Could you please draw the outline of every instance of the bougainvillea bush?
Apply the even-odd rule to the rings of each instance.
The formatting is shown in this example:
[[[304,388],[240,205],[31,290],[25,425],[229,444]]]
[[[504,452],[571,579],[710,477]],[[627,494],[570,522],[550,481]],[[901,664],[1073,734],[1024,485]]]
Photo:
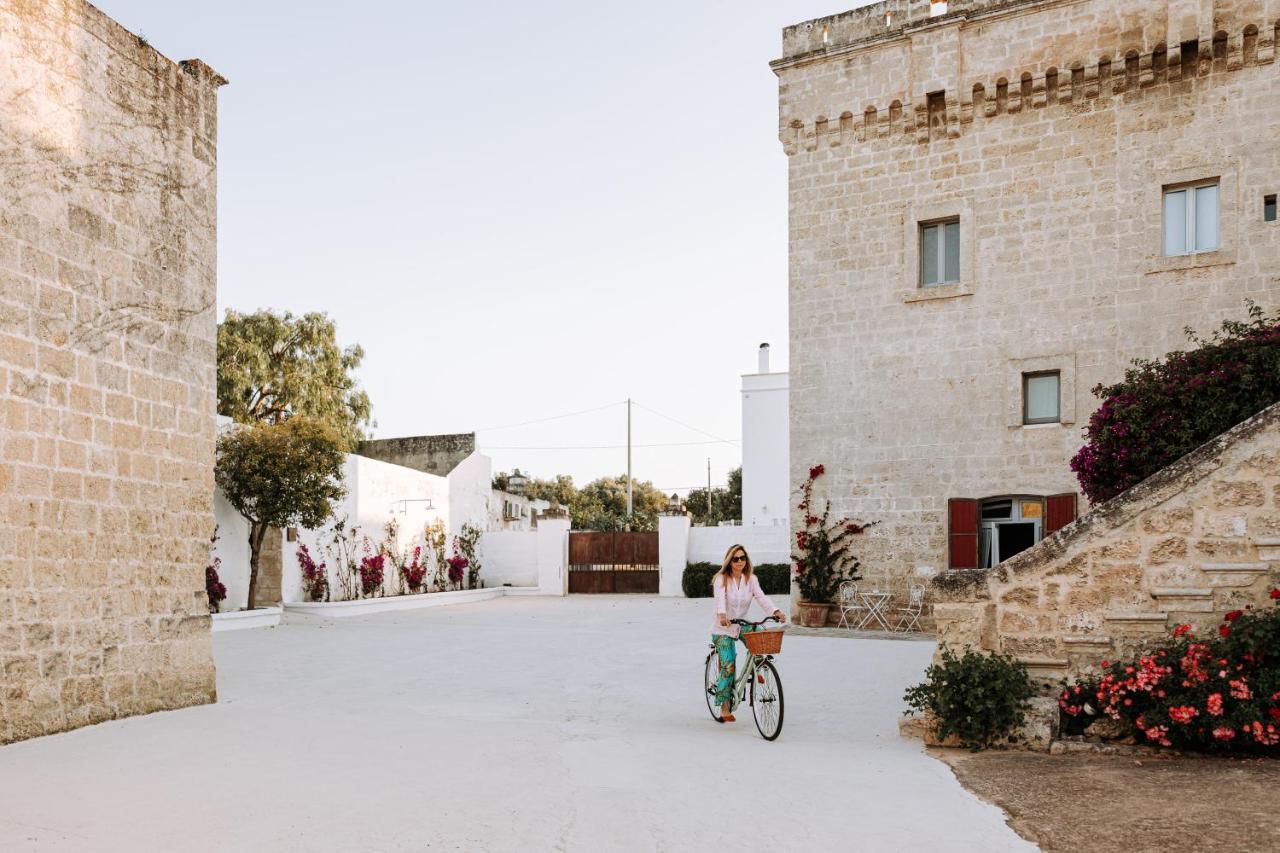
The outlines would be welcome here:
[[[840,584],[845,580],[858,579],[860,561],[851,551],[853,537],[861,534],[876,522],[863,524],[844,517],[834,522],[830,520],[830,503],[826,501],[820,515],[815,514],[812,493],[815,481],[826,473],[824,466],[820,464],[812,467],[806,480],[800,488],[801,498],[797,506],[803,514],[804,527],[795,534],[796,551],[792,556],[795,568],[795,577],[802,597],[806,602],[821,603],[831,602]]]
[[[299,544],[296,556],[302,577],[302,583],[304,591],[308,600],[315,602],[327,600],[328,592],[328,583],[326,563],[316,564],[305,544]]]
[[[362,557],[359,568],[361,592],[366,596],[372,596],[381,589],[384,579],[385,556],[380,553]]]
[[[1083,680],[1066,688],[1060,696],[1058,705],[1068,722],[1094,713],[1127,723],[1138,740],[1156,745],[1210,751],[1259,751],[1280,754],[1280,625],[1280,606],[1256,610],[1248,608],[1227,612],[1212,637],[1198,638],[1187,624],[1176,627],[1167,641],[1129,661],[1103,662],[1101,678]],[[1273,603],[1280,599],[1280,588],[1269,593]]]
[[[1085,495],[1095,504],[1119,494],[1280,399],[1280,316],[1266,317],[1258,306],[1250,304],[1248,322],[1228,321],[1207,340],[1186,331],[1196,349],[1171,353],[1161,360],[1137,360],[1119,384],[1094,387],[1093,391],[1103,401],[1091,417],[1086,432],[1086,443],[1070,462]]]

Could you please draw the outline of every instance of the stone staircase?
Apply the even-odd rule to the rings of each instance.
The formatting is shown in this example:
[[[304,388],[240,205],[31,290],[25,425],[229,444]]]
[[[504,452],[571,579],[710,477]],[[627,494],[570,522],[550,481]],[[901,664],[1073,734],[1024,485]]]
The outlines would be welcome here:
[[[1234,605],[1222,599],[1234,590],[1244,590],[1269,574],[1273,563],[1280,562],[1280,536],[1258,536],[1249,538],[1248,549],[1256,559],[1236,562],[1203,562],[1195,565],[1201,585],[1154,587],[1150,589],[1151,609],[1139,608],[1109,611],[1103,614],[1103,623],[1096,631],[1061,637],[1065,657],[1048,657],[1026,656],[1017,658],[1034,678],[1053,680],[1066,676],[1076,661],[1100,661],[1117,652],[1167,634],[1177,625],[1190,623],[1202,631],[1216,624],[1222,613]]]

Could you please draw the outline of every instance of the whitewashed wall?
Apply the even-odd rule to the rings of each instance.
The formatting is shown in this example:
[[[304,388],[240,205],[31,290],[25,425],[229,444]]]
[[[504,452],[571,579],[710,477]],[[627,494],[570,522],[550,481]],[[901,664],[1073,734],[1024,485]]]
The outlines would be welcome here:
[[[222,613],[243,609],[247,599],[249,574],[249,551],[248,538],[249,524],[228,502],[220,489],[215,489],[214,506],[218,537],[213,549],[213,555],[222,561],[218,571],[221,582],[227,587],[227,597],[221,604]]]
[[[456,535],[464,524],[470,523],[484,530],[488,528],[489,508],[492,491],[492,459],[476,451],[462,461],[447,476],[450,518],[448,522],[450,537]]]
[[[480,576],[486,587],[507,585],[529,587],[538,586],[538,531],[488,531],[481,537],[479,553],[482,568]]]
[[[334,518],[347,518],[348,526],[355,525],[362,536],[368,538],[374,551],[384,538],[384,526],[394,515],[399,527],[397,546],[402,550],[424,542],[423,529],[438,520],[450,526],[449,481],[444,477],[356,455],[348,455],[344,467],[344,479],[348,494],[335,507]],[[296,543],[285,542],[283,548],[282,598],[286,602],[304,601],[297,551],[298,545],[305,544],[316,562],[327,562],[332,593],[335,597],[338,589],[335,556],[329,547],[332,537],[332,521],[317,530],[299,530]],[[387,593],[396,590],[396,579],[389,570],[383,582]],[[424,499],[431,499],[430,509]]]
[[[789,377],[787,373],[764,373],[742,376],[742,521],[744,525],[772,525],[777,520],[788,523],[791,499],[789,445]],[[761,368],[767,370],[767,362]]]
[[[742,545],[749,553],[753,563],[789,563],[788,528],[783,525],[760,525],[754,526],[740,525],[736,526],[694,527],[689,529],[688,562],[704,562],[721,563],[729,547],[735,544]]]

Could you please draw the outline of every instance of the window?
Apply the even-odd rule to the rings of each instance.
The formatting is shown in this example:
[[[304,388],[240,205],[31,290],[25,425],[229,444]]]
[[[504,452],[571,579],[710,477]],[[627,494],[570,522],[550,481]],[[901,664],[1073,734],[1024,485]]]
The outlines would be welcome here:
[[[927,287],[960,282],[960,224],[958,218],[947,221],[923,224],[920,233],[921,261],[921,286]]]
[[[1273,194],[1264,197],[1264,221],[1269,222],[1277,221],[1277,196]]]
[[[1047,372],[1023,374],[1023,424],[1031,424],[1056,423],[1060,421],[1060,372]]]
[[[1219,246],[1219,182],[1215,181],[1165,190],[1164,195],[1163,221],[1164,255],[1169,256],[1183,255],[1217,250]]]

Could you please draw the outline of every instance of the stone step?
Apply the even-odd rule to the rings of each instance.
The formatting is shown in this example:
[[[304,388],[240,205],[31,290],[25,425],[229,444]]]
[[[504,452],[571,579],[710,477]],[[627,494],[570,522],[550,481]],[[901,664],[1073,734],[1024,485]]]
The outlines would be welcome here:
[[[1163,611],[1157,612],[1146,611],[1134,612],[1113,612],[1104,613],[1104,620],[1110,625],[1126,633],[1144,633],[1161,634],[1167,630],[1168,620],[1168,613]]]
[[[1268,562],[1240,562],[1236,563],[1203,563],[1198,567],[1208,576],[1211,587],[1243,587],[1251,585],[1258,577],[1267,573],[1271,567]]]
[[[1065,658],[1031,657],[1016,657],[1016,661],[1024,666],[1032,677],[1058,677],[1066,675],[1071,662]]]
[[[1166,587],[1152,589],[1151,593],[1165,612],[1210,612],[1214,611],[1213,588]]]
[[[1280,537],[1254,537],[1253,543],[1257,549],[1257,555],[1260,560],[1273,561],[1280,561]]]
[[[1113,644],[1113,640],[1110,636],[1102,635],[1077,635],[1075,636],[1066,636],[1062,638],[1063,644],[1069,648],[1082,648],[1093,649],[1099,647],[1111,647]]]

